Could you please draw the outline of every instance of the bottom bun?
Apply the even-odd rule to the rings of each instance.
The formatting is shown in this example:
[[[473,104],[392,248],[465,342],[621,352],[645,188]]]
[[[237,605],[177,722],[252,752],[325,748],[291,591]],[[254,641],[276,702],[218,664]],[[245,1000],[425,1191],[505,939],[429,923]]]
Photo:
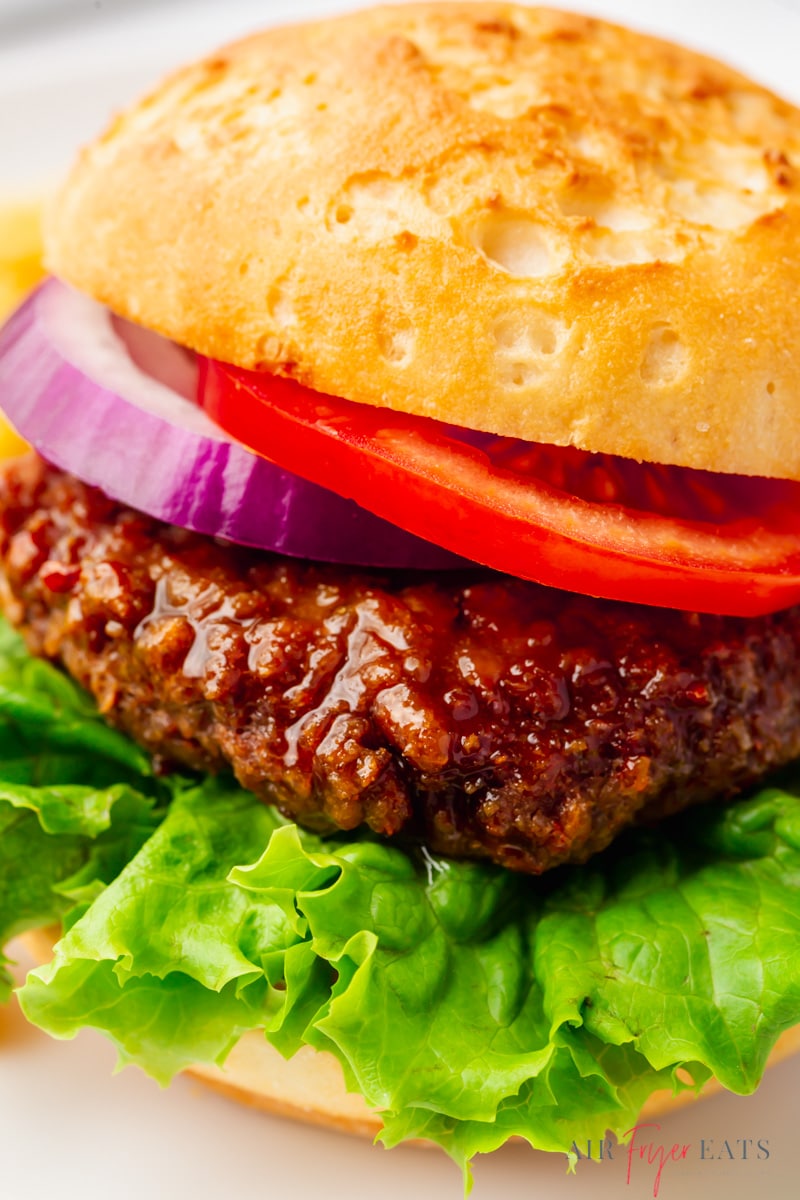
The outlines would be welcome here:
[[[372,1110],[361,1095],[347,1091],[341,1066],[333,1055],[304,1047],[288,1061],[256,1030],[243,1035],[230,1052],[224,1066],[198,1064],[184,1073],[234,1100],[272,1114],[305,1121],[360,1136],[375,1138],[382,1126],[379,1114]],[[711,1078],[698,1094],[691,1089],[675,1094],[667,1089],[653,1093],[642,1109],[641,1116],[654,1117],[722,1090],[717,1080]],[[37,962],[44,963],[50,958],[60,931],[53,928],[28,932],[22,939]],[[800,1025],[784,1032],[773,1047],[767,1065],[771,1066],[800,1050]]]
[[[188,1074],[237,1101],[269,1112],[339,1129],[352,1134],[375,1137],[382,1127],[379,1115],[371,1110],[360,1095],[347,1092],[341,1067],[334,1056],[305,1047],[288,1062],[257,1031],[244,1035],[231,1052],[224,1067],[203,1065],[190,1068]],[[651,1119],[724,1089],[716,1079],[710,1079],[699,1093],[689,1089],[676,1094],[667,1089],[653,1093],[643,1107],[640,1115]],[[770,1066],[800,1050],[800,1025],[784,1033],[774,1047],[768,1062]]]

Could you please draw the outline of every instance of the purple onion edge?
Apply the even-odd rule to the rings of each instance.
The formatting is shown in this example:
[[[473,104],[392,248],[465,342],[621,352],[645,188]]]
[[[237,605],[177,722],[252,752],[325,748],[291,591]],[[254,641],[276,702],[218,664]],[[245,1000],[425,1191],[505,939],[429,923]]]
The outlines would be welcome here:
[[[388,522],[334,492],[289,473],[233,441],[208,439],[199,432],[176,426],[92,380],[61,354],[48,332],[47,323],[55,318],[44,307],[72,302],[70,290],[56,279],[48,279],[17,309],[0,332],[0,401],[14,427],[48,462],[98,488],[112,498],[163,522],[239,544],[296,557],[363,567],[444,570],[465,567],[467,561]],[[142,450],[131,463],[131,447],[137,442]]]

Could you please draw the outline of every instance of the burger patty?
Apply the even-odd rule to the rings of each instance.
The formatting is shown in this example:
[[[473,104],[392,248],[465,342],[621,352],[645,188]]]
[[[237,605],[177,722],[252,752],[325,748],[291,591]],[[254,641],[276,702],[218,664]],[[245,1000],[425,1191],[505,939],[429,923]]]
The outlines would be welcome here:
[[[369,571],[293,560],[235,547],[165,525],[127,508],[34,457],[7,465],[0,478],[0,564],[3,608],[35,653],[60,662],[93,695],[106,718],[146,747],[160,763],[214,771],[230,766],[241,784],[301,823],[322,832],[365,825],[381,835],[399,835],[447,855],[490,858],[508,868],[536,873],[562,863],[584,861],[632,822],[662,817],[695,803],[732,795],[800,753],[800,608],[751,619],[708,616],[596,600],[541,587],[481,570],[438,576]]]

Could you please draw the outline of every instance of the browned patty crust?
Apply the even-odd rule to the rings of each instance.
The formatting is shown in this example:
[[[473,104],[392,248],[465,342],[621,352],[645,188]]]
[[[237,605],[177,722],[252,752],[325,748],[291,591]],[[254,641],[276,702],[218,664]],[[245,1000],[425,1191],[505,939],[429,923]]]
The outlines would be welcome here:
[[[163,761],[214,771],[230,765],[242,784],[302,823],[323,831],[367,825],[380,834],[402,834],[446,854],[491,858],[504,866],[536,873],[564,862],[585,860],[636,819],[659,817],[700,801],[732,794],[800,753],[800,608],[750,620],[656,610],[576,596],[476,570],[436,578],[374,572],[296,561],[221,544],[150,520],[32,457],[6,466],[0,478],[2,604],[35,653],[61,662],[95,696],[103,714]]]

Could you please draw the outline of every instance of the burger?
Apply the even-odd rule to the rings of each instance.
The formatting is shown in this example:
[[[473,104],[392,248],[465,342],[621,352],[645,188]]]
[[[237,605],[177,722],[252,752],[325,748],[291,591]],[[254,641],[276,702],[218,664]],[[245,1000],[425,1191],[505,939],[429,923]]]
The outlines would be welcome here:
[[[189,1068],[269,1107],[380,1134],[387,1145],[427,1138],[463,1164],[515,1136],[552,1151],[633,1128],[644,1105],[695,1094],[710,1081],[748,1093],[800,1023],[800,798],[794,761],[800,754],[800,309],[800,112],[716,61],[594,19],[503,3],[387,7],[256,35],[174,75],[85,150],[52,208],[46,236],[50,277],[13,315],[0,336],[0,397],[9,419],[36,452],[3,465],[0,492],[0,747],[0,913],[3,937],[60,924],[52,956],[18,992],[26,1016],[60,1038],[93,1025],[160,1081]]]

